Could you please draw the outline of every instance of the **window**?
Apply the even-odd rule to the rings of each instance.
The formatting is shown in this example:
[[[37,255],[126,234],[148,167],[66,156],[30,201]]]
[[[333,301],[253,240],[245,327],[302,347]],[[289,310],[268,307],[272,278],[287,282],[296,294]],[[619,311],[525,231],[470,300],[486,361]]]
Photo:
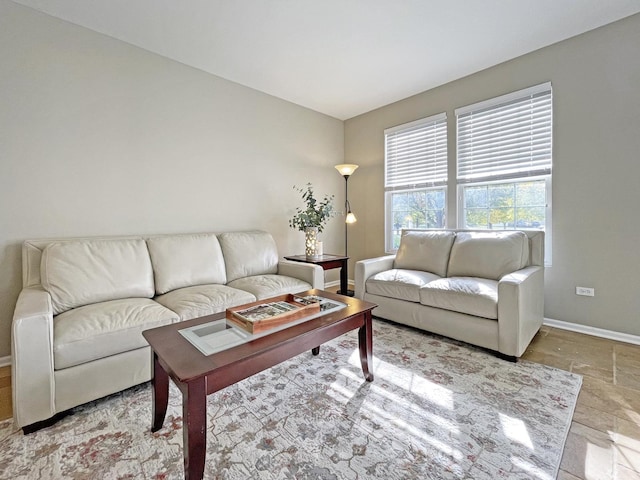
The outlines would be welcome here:
[[[552,97],[551,84],[547,83],[456,110],[457,122],[457,172],[458,194],[458,223],[460,228],[485,229],[540,229],[546,232],[546,263],[551,264],[551,178],[552,156]]]
[[[447,147],[446,114],[442,113],[428,118],[390,128],[385,130],[385,235],[386,251],[398,250],[401,228],[445,228],[447,168]]]

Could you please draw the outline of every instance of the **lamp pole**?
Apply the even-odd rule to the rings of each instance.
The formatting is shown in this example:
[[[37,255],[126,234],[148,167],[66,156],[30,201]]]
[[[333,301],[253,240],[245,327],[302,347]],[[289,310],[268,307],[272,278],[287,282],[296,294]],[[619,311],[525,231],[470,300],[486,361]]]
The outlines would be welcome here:
[[[348,215],[348,212],[350,212],[349,204],[348,199],[348,180],[350,175],[344,175],[345,183],[345,215]],[[349,222],[345,221],[345,256],[348,256],[348,223]]]
[[[348,224],[357,222],[356,216],[351,212],[350,205],[348,198],[348,179],[358,167],[358,165],[352,164],[342,164],[334,166],[345,179],[345,257],[348,257]],[[345,291],[338,292],[344,295],[353,296],[354,292],[348,289]],[[345,277],[347,274],[347,268],[345,265]]]

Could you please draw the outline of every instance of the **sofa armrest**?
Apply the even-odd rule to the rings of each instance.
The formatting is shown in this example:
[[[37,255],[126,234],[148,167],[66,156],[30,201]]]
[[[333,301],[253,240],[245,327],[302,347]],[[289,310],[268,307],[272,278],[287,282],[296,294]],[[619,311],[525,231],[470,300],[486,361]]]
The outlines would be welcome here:
[[[358,261],[355,265],[355,298],[364,299],[365,288],[366,280],[371,276],[384,271],[392,269],[396,255],[389,255]]]
[[[523,354],[533,337],[542,325],[544,317],[544,267],[538,266],[530,266],[507,275],[499,280],[498,288],[499,351],[506,355],[519,357]]]
[[[13,317],[12,332],[12,378],[13,412],[15,424],[20,428],[49,418],[55,414],[53,347],[53,310],[50,295],[41,288],[23,288],[18,298]]]
[[[324,276],[324,270],[318,265],[308,263],[291,261],[285,260],[281,260],[278,264],[278,274],[289,276],[309,283],[313,289],[318,289],[323,290],[325,285]]]

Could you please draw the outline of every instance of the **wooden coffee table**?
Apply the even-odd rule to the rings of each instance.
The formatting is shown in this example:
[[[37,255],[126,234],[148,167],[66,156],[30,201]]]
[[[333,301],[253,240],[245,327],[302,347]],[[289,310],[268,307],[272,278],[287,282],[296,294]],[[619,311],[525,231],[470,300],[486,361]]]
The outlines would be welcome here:
[[[320,345],[354,329],[358,329],[360,359],[364,377],[369,382],[373,381],[372,366],[372,309],[377,306],[370,302],[317,290],[312,290],[298,295],[317,295],[347,304],[346,308],[328,312],[318,317],[260,337],[211,355],[206,356],[180,334],[179,330],[225,318],[225,314],[221,313],[147,330],[142,333],[153,350],[153,393],[152,432],[158,431],[162,427],[167,409],[170,377],[183,394],[183,427],[185,479],[203,479],[206,448],[206,396],[309,350],[316,356],[319,352]]]

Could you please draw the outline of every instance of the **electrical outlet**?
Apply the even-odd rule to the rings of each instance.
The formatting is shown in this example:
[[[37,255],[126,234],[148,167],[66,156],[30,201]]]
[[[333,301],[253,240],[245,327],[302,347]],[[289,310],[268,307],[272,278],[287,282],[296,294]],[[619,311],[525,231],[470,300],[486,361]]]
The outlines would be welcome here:
[[[576,289],[576,293],[577,295],[594,297],[595,295],[595,290],[594,288],[577,286]]]

